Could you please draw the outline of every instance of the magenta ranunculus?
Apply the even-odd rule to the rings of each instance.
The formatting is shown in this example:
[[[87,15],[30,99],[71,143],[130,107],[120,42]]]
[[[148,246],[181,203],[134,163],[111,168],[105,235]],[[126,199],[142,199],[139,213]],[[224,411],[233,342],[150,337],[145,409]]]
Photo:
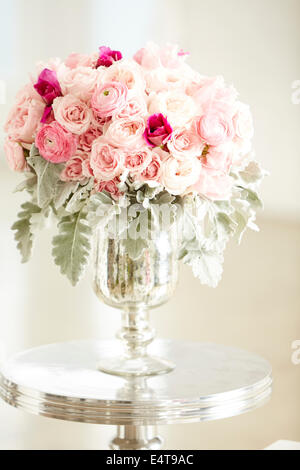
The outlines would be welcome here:
[[[103,66],[108,67],[110,67],[113,63],[122,59],[122,55],[120,51],[115,50],[111,50],[110,48],[105,46],[101,46],[99,49],[99,58],[97,63],[97,67]]]
[[[40,74],[37,82],[34,86],[35,90],[40,94],[47,104],[47,105],[51,105],[53,103],[54,99],[62,95],[61,88],[57,78],[56,72],[45,68]]]
[[[146,129],[144,133],[144,137],[146,141],[151,147],[155,147],[160,146],[166,143],[170,136],[172,132],[172,128],[167,119],[160,112],[159,114],[153,114],[148,118],[147,125]]]

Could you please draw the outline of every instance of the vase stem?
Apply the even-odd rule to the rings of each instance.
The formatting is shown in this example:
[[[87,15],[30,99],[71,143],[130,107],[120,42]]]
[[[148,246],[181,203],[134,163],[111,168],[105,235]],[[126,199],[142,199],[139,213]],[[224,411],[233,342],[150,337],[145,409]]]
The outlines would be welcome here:
[[[149,326],[149,312],[147,308],[127,308],[122,314],[122,327],[116,336],[122,341],[124,348],[125,356],[131,359],[147,356],[147,347],[153,340],[155,336],[155,330]]]

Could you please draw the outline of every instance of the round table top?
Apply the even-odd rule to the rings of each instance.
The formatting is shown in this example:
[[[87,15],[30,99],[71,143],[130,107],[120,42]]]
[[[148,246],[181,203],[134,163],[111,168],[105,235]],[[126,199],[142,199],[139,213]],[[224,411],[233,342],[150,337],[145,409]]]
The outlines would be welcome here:
[[[239,349],[207,343],[157,340],[149,348],[149,352],[171,360],[176,364],[175,370],[167,374],[153,377],[129,379],[106,374],[97,370],[97,363],[101,357],[116,353],[119,346],[117,341],[77,341],[46,345],[20,353],[9,360],[1,367],[0,382],[0,396],[8,403],[16,407],[32,413],[54,418],[79,422],[121,425],[144,425],[202,421],[229,417],[249,411],[265,403],[271,394],[272,377],[270,364],[259,356]]]

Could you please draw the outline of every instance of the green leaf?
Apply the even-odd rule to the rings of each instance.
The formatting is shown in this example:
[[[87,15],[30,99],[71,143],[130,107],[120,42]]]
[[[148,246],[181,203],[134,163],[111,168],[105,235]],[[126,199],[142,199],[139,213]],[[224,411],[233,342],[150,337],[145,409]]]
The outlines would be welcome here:
[[[53,248],[52,252],[55,262],[60,268],[61,273],[67,276],[73,286],[77,284],[83,274],[87,264],[91,247],[91,238],[92,232],[90,227],[87,225],[86,214],[83,210],[76,213],[62,218],[58,225],[59,233],[53,240]]]
[[[31,202],[27,202],[21,205],[22,211],[18,213],[18,220],[11,226],[12,230],[16,231],[15,235],[15,239],[18,243],[17,246],[21,253],[22,259],[22,263],[27,262],[30,257],[32,249],[33,239],[33,233],[31,225],[32,219],[35,215],[40,213],[41,209],[36,205]]]
[[[266,176],[267,172],[262,169],[259,163],[252,159],[245,169],[239,172],[240,179],[245,183],[248,184],[254,184],[258,183]]]
[[[56,186],[54,198],[54,206],[56,210],[57,210],[62,207],[70,196],[78,189],[79,183],[77,182],[67,182],[59,181]]]
[[[76,190],[71,198],[68,202],[66,206],[66,211],[71,213],[75,213],[81,210],[85,205],[90,195],[90,192],[94,183],[92,178],[87,184],[83,186],[79,186],[77,190]]]
[[[143,239],[141,238],[133,239],[128,237],[124,242],[125,244],[128,256],[134,261],[140,258],[144,250],[147,246],[147,242]]]
[[[37,202],[39,207],[43,208],[47,207],[55,196],[56,188],[57,185],[60,180],[60,175],[64,166],[60,164],[54,164],[46,160],[39,155],[38,151],[33,144],[30,154],[30,156],[27,160],[28,164],[33,168],[36,173],[37,177]]]
[[[30,173],[25,177],[27,178],[17,185],[13,192],[15,192],[13,193],[24,191],[22,190],[27,190],[28,192],[32,192],[37,183],[37,177],[36,175],[32,175],[32,173]]]
[[[200,280],[202,284],[207,285],[211,287],[216,287],[221,279],[223,270],[223,254],[215,250],[210,250],[202,246],[199,251],[188,251],[186,255],[183,258],[183,262],[191,266],[194,276]]]
[[[251,190],[248,188],[242,188],[241,197],[247,201],[253,209],[263,208],[263,204],[258,195],[255,191]]]

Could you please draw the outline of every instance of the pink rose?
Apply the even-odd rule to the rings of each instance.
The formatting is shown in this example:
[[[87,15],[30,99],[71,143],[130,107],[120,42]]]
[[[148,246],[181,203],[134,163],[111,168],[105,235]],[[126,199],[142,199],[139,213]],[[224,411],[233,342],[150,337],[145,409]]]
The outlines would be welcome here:
[[[111,50],[110,48],[105,46],[101,46],[99,49],[99,58],[97,62],[97,67],[102,66],[106,67],[110,67],[113,63],[122,59],[122,55],[120,51],[115,50]]]
[[[132,173],[140,173],[145,170],[150,163],[152,159],[152,153],[148,148],[144,148],[139,151],[135,152],[132,152],[126,155],[125,153],[124,162],[124,167],[130,171]]]
[[[188,187],[189,187],[196,183],[199,177],[201,170],[201,165],[200,161],[196,158],[188,158],[181,160],[176,159],[171,156],[166,160],[162,163],[162,169],[161,182],[165,187],[168,192],[174,195],[179,195],[185,193]]]
[[[140,175],[136,176],[138,180],[147,181],[154,181],[159,182],[161,174],[162,164],[161,160],[158,154],[154,152],[152,152],[152,159],[151,161]]]
[[[119,198],[122,194],[117,186],[120,182],[119,177],[118,179],[117,177],[112,180],[108,181],[95,181],[94,192],[99,192],[106,191],[111,194],[111,196],[115,198]]]
[[[199,193],[212,200],[226,200],[230,198],[233,185],[233,178],[224,172],[203,166],[198,180],[195,185],[191,188]]]
[[[100,137],[103,134],[99,127],[97,127],[91,126],[85,133],[78,136],[78,141],[77,146],[79,151],[84,152],[90,152],[91,150],[92,144],[96,138]]]
[[[8,164],[11,170],[15,171],[20,172],[24,171],[27,167],[26,160],[24,155],[24,151],[21,145],[17,142],[15,142],[7,138],[4,144],[4,152],[5,152]]]
[[[11,139],[22,143],[31,144],[33,143],[37,128],[41,120],[45,107],[45,103],[31,85],[26,85],[17,95],[17,100],[9,114],[4,129]]]
[[[207,167],[213,169],[221,171],[228,173],[230,169],[232,162],[232,158],[231,143],[230,146],[225,145],[217,147],[210,147],[204,158],[202,160],[202,164]]]
[[[54,100],[53,107],[54,115],[57,122],[67,130],[73,133],[79,135],[85,133],[90,126],[91,120],[91,111],[87,104],[76,97],[71,95],[66,95],[66,96],[57,98]]]
[[[91,101],[91,105],[96,114],[102,118],[107,118],[112,116],[120,112],[126,105],[127,99],[127,95],[128,91],[126,86],[122,83],[114,82],[108,82],[96,89],[92,97]]]
[[[121,83],[126,86],[131,98],[135,93],[135,96],[142,96],[145,91],[146,85],[142,72],[140,68],[134,61],[130,60],[124,60],[116,62],[110,67],[105,69],[102,73],[101,79],[102,83],[109,82],[116,82]]]
[[[145,123],[142,118],[136,117],[138,118],[133,118],[125,119],[127,118],[113,120],[106,130],[105,137],[113,146],[126,149],[136,150],[144,147],[145,143],[143,136],[145,129]]]
[[[82,155],[77,155],[68,160],[65,167],[60,176],[61,180],[66,182],[71,181],[81,181],[85,179],[86,177],[84,173],[83,172],[83,162],[88,159],[88,155],[86,154],[80,154]]]
[[[36,146],[39,150],[40,153],[43,158],[53,163],[60,163],[68,161],[71,157],[75,155],[77,144],[76,137],[54,121],[50,125],[45,125],[41,128],[37,134],[35,142]]]
[[[171,154],[176,158],[180,159],[188,157],[200,157],[205,146],[204,142],[200,138],[193,129],[180,128],[175,130],[171,135],[167,143],[167,146]]]
[[[94,177],[94,173],[92,167],[91,169],[89,154],[87,159],[86,157],[82,162],[82,172],[85,177],[90,178]]]
[[[152,147],[160,146],[165,144],[170,137],[173,130],[166,117],[159,113],[158,114],[154,114],[149,117],[147,122],[147,126],[144,133],[144,137],[147,143]]]
[[[157,68],[161,66],[168,68],[178,68],[182,65],[186,55],[189,54],[185,52],[176,45],[172,44],[168,44],[161,48],[153,42],[148,42],[145,47],[141,49],[135,54],[134,59],[136,62],[144,68],[150,70]]]
[[[83,101],[87,101],[90,100],[96,87],[96,83],[98,74],[96,70],[89,67],[79,66],[70,70],[66,67],[60,71],[59,76],[60,81],[65,95],[70,94],[74,96]]]
[[[92,55],[86,55],[77,53],[73,53],[69,55],[65,61],[65,65],[71,69],[73,69],[80,66],[87,67],[95,68],[98,58],[98,54],[96,53]]]
[[[131,97],[133,98],[128,99],[126,106],[116,115],[113,117],[117,119],[128,118],[130,118],[141,117],[146,116],[148,112],[146,103],[144,99],[136,97]]]
[[[196,131],[202,140],[208,145],[217,146],[233,139],[234,133],[233,123],[231,117],[221,113],[212,112],[204,115],[194,121]]]
[[[116,176],[120,175],[123,169],[123,163],[124,157],[122,152],[108,144],[106,140],[102,137],[100,137],[93,142],[90,161],[90,165],[97,179],[107,181],[111,180]]]

